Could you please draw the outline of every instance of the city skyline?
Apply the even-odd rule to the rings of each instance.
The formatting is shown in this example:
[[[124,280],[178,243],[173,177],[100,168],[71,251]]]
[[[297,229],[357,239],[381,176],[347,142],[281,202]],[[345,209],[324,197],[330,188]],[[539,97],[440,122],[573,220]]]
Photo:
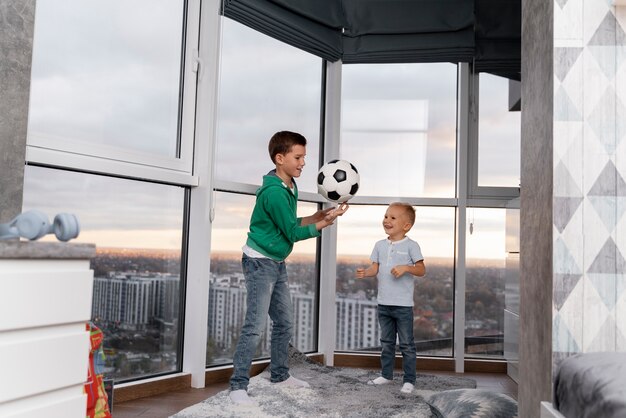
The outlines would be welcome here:
[[[111,247],[102,247],[96,246],[96,257],[100,257],[106,255],[135,257],[143,255],[157,256],[164,260],[180,260],[180,250],[176,249],[152,248]],[[214,251],[209,254],[211,258],[226,258],[240,260],[242,255],[242,250],[219,250]],[[312,253],[307,253],[293,252],[286,260],[286,262],[301,262],[305,260],[314,260],[316,254]],[[369,260],[370,254],[337,254],[337,261],[346,262],[358,260]],[[473,258],[467,262],[474,263],[479,263],[482,261],[499,265],[504,260],[497,258]],[[446,263],[455,257],[430,257],[429,259],[438,264]]]
[[[134,375],[175,369],[177,360],[176,345],[179,324],[180,278],[180,255],[174,250],[140,250],[100,248],[91,263],[94,270],[93,321],[104,330],[107,371],[118,380]],[[241,271],[240,254],[233,253],[212,254],[209,294],[207,365],[229,364],[245,311],[245,279]],[[364,258],[346,255],[338,260],[335,303],[337,319],[336,342],[338,350],[377,350],[379,337],[375,280],[355,280],[353,270]],[[453,259],[436,259],[431,262],[429,276],[416,279],[414,332],[422,353],[428,355],[450,355],[453,314]],[[495,338],[502,332],[502,308],[504,287],[501,276],[503,264],[491,260],[476,261],[468,270],[467,319],[467,336]],[[299,254],[290,259],[287,265],[295,317],[294,346],[303,351],[315,350],[316,297],[315,260],[312,256]],[[268,320],[258,355],[267,357],[271,324]],[[473,353],[481,354],[481,347],[475,347]]]

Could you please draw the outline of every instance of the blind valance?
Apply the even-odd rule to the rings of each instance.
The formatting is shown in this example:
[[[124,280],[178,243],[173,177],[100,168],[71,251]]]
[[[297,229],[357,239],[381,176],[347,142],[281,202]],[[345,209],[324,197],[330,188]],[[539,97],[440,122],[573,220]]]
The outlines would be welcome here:
[[[519,79],[521,34],[521,0],[223,0],[222,11],[224,15],[274,38],[330,61],[341,60],[345,63],[470,62],[474,62],[476,71],[484,71]]]

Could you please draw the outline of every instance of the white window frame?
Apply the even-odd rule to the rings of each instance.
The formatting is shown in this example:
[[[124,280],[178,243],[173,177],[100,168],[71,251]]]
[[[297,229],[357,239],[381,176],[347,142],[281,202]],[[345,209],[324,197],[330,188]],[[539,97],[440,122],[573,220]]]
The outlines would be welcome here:
[[[221,36],[221,23],[220,14],[221,0],[189,0],[190,17],[198,18],[187,24],[197,29],[189,39],[197,39],[196,50],[191,50],[198,64],[197,71],[197,101],[192,126],[195,130],[194,157],[194,174],[198,179],[197,186],[191,187],[188,232],[187,263],[182,364],[182,372],[191,374],[191,386],[195,388],[205,388],[206,376],[206,358],[209,303],[209,288],[210,256],[212,236],[212,224],[214,217],[214,169],[216,138],[216,132]]]
[[[506,207],[512,199],[519,198],[520,194],[520,187],[501,187],[479,186],[478,181],[479,151],[479,73],[470,72],[469,77],[469,115],[467,137],[467,146],[468,160],[466,182],[467,180],[467,190],[468,206],[501,207]]]
[[[63,138],[54,138],[46,137],[45,141],[41,138],[31,136],[27,137],[26,162],[51,167],[62,167],[90,173],[114,175],[134,179],[149,180],[185,186],[196,186],[199,180],[193,173],[193,162],[195,119],[196,87],[198,72],[203,70],[198,57],[198,41],[200,14],[200,0],[188,1],[185,19],[187,23],[184,35],[184,48],[181,52],[184,58],[184,69],[181,75],[183,79],[180,95],[182,108],[180,124],[180,157],[167,157],[109,146],[105,144],[86,144]]]
[[[453,319],[453,356],[455,364],[455,373],[464,373],[465,349],[465,311],[466,289],[466,219],[468,187],[468,183],[461,180],[468,171],[468,163],[469,155],[468,151],[470,124],[470,77],[469,63],[459,63],[458,79],[457,116],[457,159],[456,163],[457,171],[457,188],[456,192],[458,200],[456,211],[455,237],[456,241],[454,272]]]
[[[337,253],[337,228],[336,224],[324,229],[321,236],[319,282],[317,334],[318,340],[318,351],[324,354],[324,361],[327,366],[334,366],[334,354],[336,350],[336,275]],[[324,134],[320,146],[323,150],[322,163],[339,157],[341,126],[341,101],[342,61],[332,63],[327,61],[324,69],[326,82],[324,98],[325,99],[323,120]]]

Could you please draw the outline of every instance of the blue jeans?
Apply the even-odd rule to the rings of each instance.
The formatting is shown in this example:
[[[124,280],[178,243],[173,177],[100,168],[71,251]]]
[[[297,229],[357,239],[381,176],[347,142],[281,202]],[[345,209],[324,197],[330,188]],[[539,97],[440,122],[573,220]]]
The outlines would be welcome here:
[[[242,258],[242,267],[246,283],[247,295],[247,307],[244,325],[241,332],[233,359],[234,370],[230,382],[231,390],[246,390],[249,382],[249,373],[252,360],[260,341],[261,335],[265,329],[268,312],[273,323],[271,342],[270,380],[274,383],[284,381],[289,377],[288,356],[288,349],[293,330],[293,310],[288,285],[288,281],[285,262],[279,262],[265,258],[251,258],[244,254]]]
[[[396,336],[398,336],[399,346],[403,359],[403,383],[408,383],[415,384],[416,376],[416,351],[413,330],[413,307],[400,306],[378,305],[378,317],[381,330],[381,342],[382,348],[381,355],[382,377],[392,380],[395,360]]]

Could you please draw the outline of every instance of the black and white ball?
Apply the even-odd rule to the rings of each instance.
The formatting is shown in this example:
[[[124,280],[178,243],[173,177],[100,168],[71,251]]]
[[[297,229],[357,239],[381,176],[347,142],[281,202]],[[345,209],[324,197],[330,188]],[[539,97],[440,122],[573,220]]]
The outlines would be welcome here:
[[[359,183],[360,177],[356,167],[346,160],[332,160],[321,167],[318,173],[317,181],[318,191],[323,197],[330,201],[340,203],[346,202],[356,194],[359,188]]]

